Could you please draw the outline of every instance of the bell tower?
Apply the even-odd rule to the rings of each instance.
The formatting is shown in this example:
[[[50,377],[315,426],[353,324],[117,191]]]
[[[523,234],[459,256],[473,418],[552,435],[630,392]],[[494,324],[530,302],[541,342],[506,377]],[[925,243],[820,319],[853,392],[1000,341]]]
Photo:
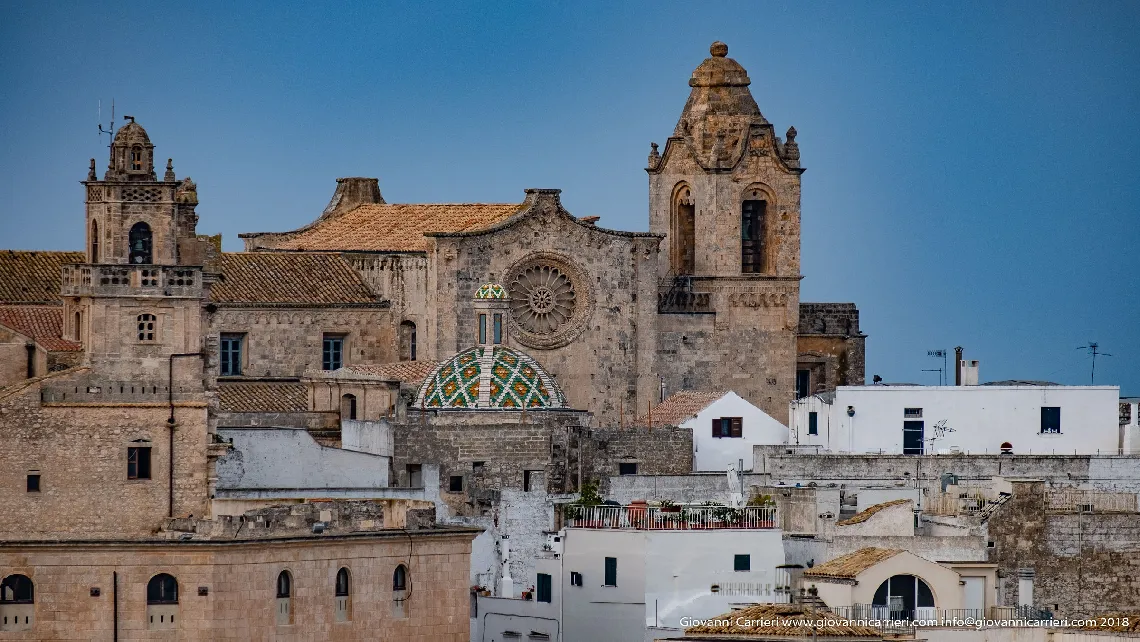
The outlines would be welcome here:
[[[659,361],[685,365],[662,373],[668,389],[733,390],[782,422],[794,388],[800,269],[800,167],[795,128],[789,128],[783,140],[760,110],[749,88],[752,82],[744,68],[728,55],[728,46],[720,41],[712,43],[709,56],[694,70],[689,81],[690,94],[674,130],[661,153],[654,142],[648,159],[650,231],[664,236],[659,267]]]

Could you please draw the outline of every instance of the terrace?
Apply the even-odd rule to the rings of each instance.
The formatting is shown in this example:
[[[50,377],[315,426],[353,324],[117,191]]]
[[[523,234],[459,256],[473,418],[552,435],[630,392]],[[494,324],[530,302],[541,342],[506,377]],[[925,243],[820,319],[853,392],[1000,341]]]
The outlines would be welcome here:
[[[780,528],[776,506],[753,506],[738,508],[723,506],[648,506],[644,504],[633,504],[628,506],[608,505],[585,506],[569,505],[565,508],[565,526],[571,528],[636,530],[701,530],[734,529],[752,530]]]

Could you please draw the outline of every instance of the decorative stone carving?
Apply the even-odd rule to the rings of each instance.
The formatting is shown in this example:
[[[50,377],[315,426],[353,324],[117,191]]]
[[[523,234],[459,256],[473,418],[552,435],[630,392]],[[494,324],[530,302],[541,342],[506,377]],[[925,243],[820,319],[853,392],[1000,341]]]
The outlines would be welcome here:
[[[580,270],[567,258],[554,253],[538,252],[527,256],[508,271],[506,287],[511,294],[511,320],[515,338],[524,345],[535,348],[550,349],[566,345],[580,333],[592,313],[593,301],[587,281]]]

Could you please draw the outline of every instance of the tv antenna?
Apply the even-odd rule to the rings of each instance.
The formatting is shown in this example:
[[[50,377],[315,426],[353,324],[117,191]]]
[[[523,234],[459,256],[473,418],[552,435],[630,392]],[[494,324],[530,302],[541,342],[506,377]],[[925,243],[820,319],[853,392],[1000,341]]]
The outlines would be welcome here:
[[[1092,363],[1090,377],[1090,385],[1095,385],[1095,365],[1097,356],[1114,356],[1109,353],[1100,352],[1098,343],[1090,341],[1088,345],[1076,348],[1079,350],[1085,350],[1092,356]]]
[[[114,100],[112,100],[111,111],[111,118],[110,123],[107,129],[104,129],[102,122],[101,109],[101,99],[98,103],[98,127],[100,139],[105,133],[109,138],[108,148],[110,148],[113,142],[115,129],[114,125],[115,121],[115,109]]]
[[[932,372],[937,371],[939,372],[939,386],[943,385],[943,375],[944,373],[948,374],[947,365],[947,355],[948,351],[944,349],[939,349],[937,350],[928,350],[927,354],[929,357],[942,358],[943,360],[943,367],[940,369],[923,369],[924,372],[928,371]]]

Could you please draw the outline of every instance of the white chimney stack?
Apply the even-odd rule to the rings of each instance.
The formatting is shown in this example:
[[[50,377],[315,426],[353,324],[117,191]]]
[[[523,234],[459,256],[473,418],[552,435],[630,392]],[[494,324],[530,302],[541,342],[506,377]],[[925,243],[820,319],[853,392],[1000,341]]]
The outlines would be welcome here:
[[[513,580],[510,575],[509,563],[510,561],[510,547],[508,535],[502,535],[500,541],[501,574],[500,587],[499,593],[500,597],[513,598],[514,596]]]

